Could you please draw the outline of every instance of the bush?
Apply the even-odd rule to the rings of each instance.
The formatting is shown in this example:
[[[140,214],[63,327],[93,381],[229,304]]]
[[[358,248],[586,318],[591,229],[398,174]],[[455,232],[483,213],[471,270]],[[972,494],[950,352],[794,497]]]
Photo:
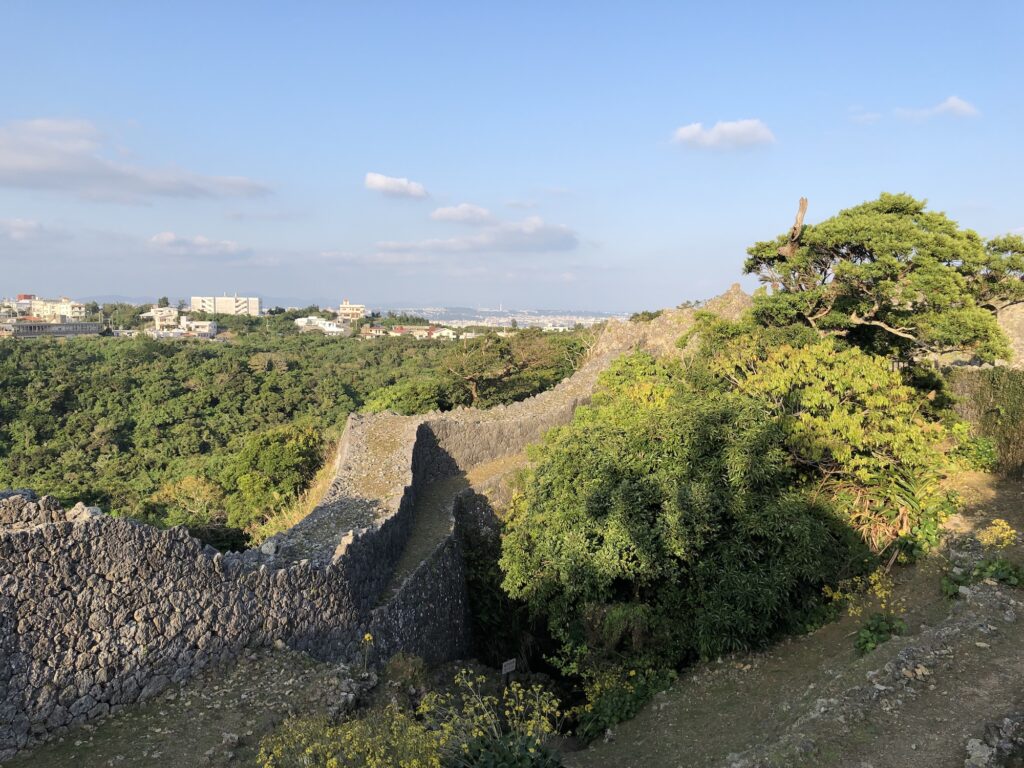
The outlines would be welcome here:
[[[634,313],[629,318],[630,322],[650,322],[663,314],[663,310],[652,311],[646,310]]]
[[[950,432],[954,445],[951,455],[965,469],[992,472],[997,471],[999,464],[999,452],[995,441],[988,437],[977,435],[975,429],[967,422],[957,419],[950,427]]]
[[[912,550],[926,550],[936,545],[940,522],[955,508],[955,500],[941,485],[948,463],[942,449],[948,434],[943,424],[925,417],[929,397],[905,384],[887,360],[830,339],[779,345],[766,344],[761,331],[739,335],[726,343],[706,344],[704,354],[713,373],[726,385],[761,401],[780,422],[786,447],[805,480],[827,495],[876,553],[899,541]]]
[[[377,390],[368,398],[363,410],[369,413],[389,411],[404,415],[409,415],[438,410],[449,410],[458,405],[468,404],[468,400],[453,380],[436,377],[422,377],[403,380]]]
[[[474,739],[467,744],[464,753],[460,756],[450,758],[443,763],[443,768],[461,768],[465,767],[480,768],[558,768],[563,765],[561,759],[557,754],[531,738],[516,734],[505,734],[497,738],[493,738],[485,736]]]
[[[974,427],[978,436],[993,442],[998,456],[996,468],[1002,475],[1014,477],[1024,477],[1024,370],[997,367],[986,369],[955,369],[949,375],[949,386],[957,400],[956,411]]]
[[[638,354],[621,359],[605,374],[590,407],[579,408],[571,424],[552,430],[532,453],[534,464],[513,501],[506,524],[501,563],[509,595],[526,601],[534,615],[545,619],[560,647],[553,662],[566,674],[583,674],[606,665],[629,664],[639,668],[673,668],[685,660],[758,646],[786,631],[802,628],[814,618],[824,585],[840,579],[859,559],[860,550],[847,529],[820,503],[799,491],[783,428],[756,398],[739,393],[692,388],[682,365]]]
[[[650,669],[640,670],[618,666],[592,672],[585,686],[586,703],[576,710],[577,720],[576,734],[582,742],[587,743],[603,735],[609,727],[625,720],[631,719],[654,694],[668,686],[676,676],[671,671]]]
[[[515,681],[504,690],[501,698],[483,692],[484,677],[472,677],[464,669],[455,679],[455,693],[431,693],[425,696],[416,712],[408,712],[393,704],[337,726],[322,718],[292,718],[261,742],[258,760],[260,768],[468,768],[507,766],[511,768],[558,768],[560,760],[545,744],[556,730],[560,716],[557,699],[537,685],[527,689]]]

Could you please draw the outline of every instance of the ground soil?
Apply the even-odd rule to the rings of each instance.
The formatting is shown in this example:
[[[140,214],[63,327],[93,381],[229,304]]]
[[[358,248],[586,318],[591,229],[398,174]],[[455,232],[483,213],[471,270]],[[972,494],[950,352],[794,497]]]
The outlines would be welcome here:
[[[290,714],[324,713],[344,699],[347,686],[345,669],[336,665],[316,662],[304,654],[283,650],[264,650],[248,653],[227,669],[210,669],[183,686],[174,686],[145,704],[128,708],[119,715],[71,731],[5,764],[5,768],[189,768],[196,766],[255,765],[259,739]]]

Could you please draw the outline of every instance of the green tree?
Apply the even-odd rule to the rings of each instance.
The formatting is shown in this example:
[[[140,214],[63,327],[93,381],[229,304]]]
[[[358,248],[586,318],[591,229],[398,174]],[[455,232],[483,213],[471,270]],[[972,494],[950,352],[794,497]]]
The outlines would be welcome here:
[[[992,313],[983,306],[1020,291],[1020,244],[1003,238],[987,245],[974,231],[962,229],[944,214],[927,210],[925,202],[904,194],[882,194],[879,199],[847,209],[816,225],[803,225],[801,216],[790,234],[750,247],[744,270],[759,277],[771,290],[755,296],[755,315],[762,323],[775,325],[806,324],[822,335],[842,336],[860,347],[905,359],[952,351],[966,352],[986,361],[1009,356],[1009,346]]]
[[[221,484],[233,494],[227,520],[232,526],[244,529],[260,521],[271,509],[295,498],[312,480],[321,463],[323,454],[323,438],[319,431],[311,427],[301,427],[289,425],[275,428],[249,436],[221,473]]]
[[[784,431],[758,399],[739,393],[692,386],[684,366],[637,354],[619,361],[606,373],[590,407],[581,407],[569,425],[551,430],[532,455],[534,466],[523,480],[506,522],[501,563],[509,596],[526,601],[534,615],[545,620],[559,646],[554,658],[564,672],[588,675],[604,665],[621,663],[672,667],[694,656],[706,657],[759,644],[808,620],[824,585],[838,579],[858,548],[851,533],[832,516],[824,500],[816,501],[799,490]]]
[[[406,379],[380,389],[373,393],[367,400],[364,407],[365,412],[373,413],[387,411],[408,415],[436,410],[449,410],[458,405],[465,404],[464,392],[449,378],[435,376]]]
[[[918,549],[928,549],[937,542],[939,525],[952,506],[939,481],[948,467],[942,448],[948,436],[942,424],[929,418],[929,396],[906,384],[885,358],[874,356],[834,338],[810,340],[801,328],[763,330],[747,324],[718,322],[708,327],[703,356],[710,372],[721,381],[719,385],[758,400],[782,428],[785,446],[806,487],[816,496],[826,498],[876,553],[899,541]]]
[[[480,398],[481,387],[491,384],[514,372],[518,368],[511,344],[505,339],[492,332],[473,339],[461,340],[451,347],[445,359],[447,370],[466,385],[470,394],[471,405],[476,405]]]
[[[157,305],[158,308],[164,308],[169,307],[170,303],[169,298],[165,296],[158,298]]]
[[[165,482],[151,499],[155,502],[165,507],[165,524],[170,525],[183,525],[193,528],[206,528],[226,523],[227,517],[224,508],[224,494],[219,486],[200,476],[188,476],[177,480]]]

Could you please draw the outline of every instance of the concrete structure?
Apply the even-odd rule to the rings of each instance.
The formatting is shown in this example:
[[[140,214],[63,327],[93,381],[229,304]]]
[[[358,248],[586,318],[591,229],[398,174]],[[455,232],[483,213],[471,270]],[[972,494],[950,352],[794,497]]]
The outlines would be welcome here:
[[[166,328],[171,328],[177,326],[179,321],[179,309],[172,307],[158,307],[154,306],[148,311],[140,315],[140,318],[152,320],[156,331]]]
[[[97,336],[104,330],[104,324],[97,322],[46,322],[38,318],[23,318],[0,324],[0,337],[10,337],[22,339],[40,338],[44,337],[63,338],[82,336]]]
[[[15,305],[19,313],[26,314],[46,320],[53,320],[84,321],[86,314],[85,305],[66,297],[62,297],[58,299],[45,299],[32,294],[18,294]]]
[[[298,318],[294,322],[301,332],[319,332],[329,336],[346,336],[351,335],[351,326],[346,322],[338,322],[326,320],[322,318],[314,316],[310,316],[302,318]]]
[[[338,308],[337,312],[339,320],[351,323],[359,320],[366,316],[366,305],[351,304],[346,297]]]
[[[176,326],[164,327],[155,326],[145,332],[153,338],[168,339],[201,338],[211,339],[216,337],[219,328],[215,320],[206,321],[194,320],[182,314]]]
[[[237,316],[251,316],[255,317],[261,315],[261,300],[256,297],[250,297],[228,296],[191,296],[190,307],[192,312],[203,312],[207,314],[213,314]]]

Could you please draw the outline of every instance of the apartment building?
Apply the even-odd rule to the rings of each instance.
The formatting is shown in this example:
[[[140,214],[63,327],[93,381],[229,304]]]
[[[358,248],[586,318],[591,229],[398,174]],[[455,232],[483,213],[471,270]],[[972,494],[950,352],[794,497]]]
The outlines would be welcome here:
[[[53,320],[84,321],[86,314],[85,305],[66,297],[62,297],[58,299],[47,299],[31,294],[19,294],[15,303],[18,312],[45,320]]]
[[[190,307],[192,312],[203,312],[208,314],[241,316],[245,315],[256,317],[261,315],[261,300],[257,297],[244,297],[223,295],[225,296],[191,296]]]
[[[366,305],[351,304],[347,298],[339,305],[337,312],[339,320],[345,322],[354,322],[360,320],[366,316]]]

